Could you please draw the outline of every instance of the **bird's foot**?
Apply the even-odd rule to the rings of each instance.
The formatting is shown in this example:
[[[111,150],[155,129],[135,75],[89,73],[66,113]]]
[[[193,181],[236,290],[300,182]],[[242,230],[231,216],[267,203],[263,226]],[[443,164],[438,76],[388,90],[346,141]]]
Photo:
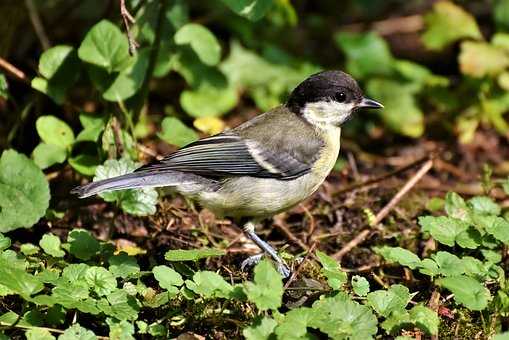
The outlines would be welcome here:
[[[254,255],[249,257],[242,262],[241,267],[241,271],[245,271],[246,268],[256,266],[254,265],[258,264],[265,255],[266,254],[262,253],[260,254]],[[284,262],[276,261],[276,268],[283,278],[287,278],[291,275],[291,271],[289,268]]]

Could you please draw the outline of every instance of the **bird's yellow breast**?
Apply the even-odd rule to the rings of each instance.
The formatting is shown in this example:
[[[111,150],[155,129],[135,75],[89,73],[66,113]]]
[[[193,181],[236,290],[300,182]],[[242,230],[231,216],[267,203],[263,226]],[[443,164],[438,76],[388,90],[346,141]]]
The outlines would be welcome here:
[[[314,193],[323,182],[332,169],[338,156],[340,147],[340,128],[332,126],[327,129],[320,129],[320,133],[323,133],[324,145],[320,151],[319,157],[313,166],[311,172],[291,180],[283,180],[271,178],[256,178],[247,176],[230,178],[225,181],[219,190],[212,192],[203,192],[197,200],[204,206],[211,209],[216,215],[236,217],[267,217],[286,210],[296,205]]]

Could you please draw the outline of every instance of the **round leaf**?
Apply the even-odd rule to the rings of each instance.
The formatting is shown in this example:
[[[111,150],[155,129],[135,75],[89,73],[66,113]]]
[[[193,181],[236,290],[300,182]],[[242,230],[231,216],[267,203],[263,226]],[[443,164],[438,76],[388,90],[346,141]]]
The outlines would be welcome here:
[[[75,138],[72,130],[65,122],[54,116],[48,116],[40,116],[36,122],[36,128],[39,135],[41,139],[44,143],[49,144],[56,145],[65,148],[69,147],[73,143]]]
[[[7,150],[2,153],[0,160],[0,232],[5,232],[22,227],[30,227],[40,219],[45,213],[49,205],[50,194],[48,183],[43,173],[35,163],[22,154],[20,154],[13,150]]]
[[[221,48],[215,36],[205,27],[198,24],[191,23],[183,26],[176,32],[174,38],[176,44],[181,45],[189,44],[193,50],[198,56],[203,63],[212,66],[216,65],[220,61]]]
[[[45,169],[55,164],[64,162],[67,156],[67,152],[66,149],[58,145],[41,143],[33,150],[33,157],[34,161],[41,169]]]
[[[127,39],[117,26],[107,20],[102,20],[91,28],[80,45],[78,52],[79,58],[84,61],[101,67],[105,69],[109,72],[116,71],[121,71],[130,63],[130,57],[128,51],[128,43]]]
[[[162,123],[162,131],[159,135],[162,139],[169,143],[182,147],[192,142],[196,141],[199,137],[197,133],[192,129],[186,126],[182,121],[177,118],[173,117],[165,117]]]

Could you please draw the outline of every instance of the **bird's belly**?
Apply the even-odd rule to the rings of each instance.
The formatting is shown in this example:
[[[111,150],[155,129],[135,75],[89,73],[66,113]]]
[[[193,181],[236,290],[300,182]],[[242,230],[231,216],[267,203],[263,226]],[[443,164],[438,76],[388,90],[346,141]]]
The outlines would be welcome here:
[[[312,173],[310,173],[293,180],[286,181],[268,178],[255,178],[243,177],[233,178],[226,181],[220,189],[214,192],[203,192],[198,199],[199,203],[211,210],[216,214],[221,216],[240,217],[261,217],[270,216],[276,214],[292,207],[308,197],[316,191],[325,178]]]

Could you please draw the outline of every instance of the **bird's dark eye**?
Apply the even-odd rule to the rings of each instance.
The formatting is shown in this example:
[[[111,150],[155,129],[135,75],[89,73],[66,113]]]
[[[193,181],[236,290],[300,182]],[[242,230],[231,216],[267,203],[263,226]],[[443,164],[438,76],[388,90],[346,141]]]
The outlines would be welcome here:
[[[339,92],[335,94],[335,97],[336,101],[341,103],[346,101],[346,94],[343,92]]]

